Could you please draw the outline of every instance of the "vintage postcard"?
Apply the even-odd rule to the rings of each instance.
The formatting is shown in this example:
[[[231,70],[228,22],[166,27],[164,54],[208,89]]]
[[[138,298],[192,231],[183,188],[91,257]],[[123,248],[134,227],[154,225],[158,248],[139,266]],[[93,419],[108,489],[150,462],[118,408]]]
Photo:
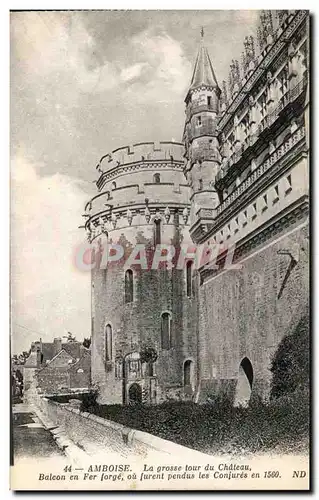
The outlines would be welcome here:
[[[10,13],[11,51],[11,351],[12,422],[11,489],[16,490],[305,490],[310,489],[309,442],[309,210],[310,16],[307,10],[222,10],[14,11]]]

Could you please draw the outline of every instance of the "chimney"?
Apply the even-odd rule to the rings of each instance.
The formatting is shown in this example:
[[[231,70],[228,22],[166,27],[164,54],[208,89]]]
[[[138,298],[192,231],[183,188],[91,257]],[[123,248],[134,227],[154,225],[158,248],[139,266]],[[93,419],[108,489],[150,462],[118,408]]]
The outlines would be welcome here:
[[[37,347],[36,354],[37,352],[37,367],[39,368],[41,365],[42,358],[42,354],[40,348],[41,347]]]
[[[62,349],[62,339],[60,338],[54,338],[53,345],[54,343],[54,351],[53,356],[56,356]]]

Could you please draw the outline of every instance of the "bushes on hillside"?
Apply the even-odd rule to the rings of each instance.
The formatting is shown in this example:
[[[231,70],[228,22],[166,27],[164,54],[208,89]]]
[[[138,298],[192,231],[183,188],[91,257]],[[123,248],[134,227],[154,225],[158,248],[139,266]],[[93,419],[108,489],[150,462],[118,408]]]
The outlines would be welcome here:
[[[94,388],[91,388],[88,393],[83,394],[80,409],[80,411],[85,412],[95,413],[99,406],[97,402],[98,392],[98,390]]]
[[[167,402],[154,406],[131,406],[111,405],[97,406],[93,413],[132,428],[139,429],[197,450],[208,453],[227,453],[258,452],[276,449],[285,452],[299,450],[307,446],[307,440],[309,421],[307,402],[308,395],[306,391],[300,391],[285,397],[277,399],[268,403],[256,402],[247,408],[235,408],[223,398],[223,405],[212,403],[201,405],[190,402]]]
[[[309,384],[310,366],[309,339],[309,315],[302,318],[291,335],[284,337],[279,346],[273,360],[271,368],[272,374],[271,398],[277,398],[293,392],[296,390],[302,390],[308,388]]]

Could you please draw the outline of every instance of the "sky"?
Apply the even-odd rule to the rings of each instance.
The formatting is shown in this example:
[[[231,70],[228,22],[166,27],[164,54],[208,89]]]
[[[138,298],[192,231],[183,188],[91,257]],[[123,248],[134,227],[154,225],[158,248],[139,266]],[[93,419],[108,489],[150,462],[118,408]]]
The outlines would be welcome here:
[[[79,228],[83,222],[84,203],[97,192],[94,182],[97,178],[95,167],[102,155],[119,147],[144,141],[181,140],[184,122],[184,99],[190,82],[198,48],[201,27],[219,84],[227,79],[232,58],[240,60],[245,36],[255,35],[259,11],[202,11],[64,11],[11,12],[11,83],[10,120],[11,138],[11,277],[12,351],[18,353],[29,348],[31,342],[40,339],[49,341],[70,331],[80,340],[90,336],[90,277],[88,273],[76,270],[73,264],[74,249],[85,239],[84,231]]]

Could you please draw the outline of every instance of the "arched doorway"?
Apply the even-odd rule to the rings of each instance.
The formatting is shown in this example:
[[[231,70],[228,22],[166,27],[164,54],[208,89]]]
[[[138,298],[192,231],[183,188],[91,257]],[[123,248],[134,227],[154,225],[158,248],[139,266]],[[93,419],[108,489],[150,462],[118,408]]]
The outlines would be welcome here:
[[[184,393],[186,395],[192,396],[194,388],[194,365],[192,361],[187,359],[184,363],[183,372]]]
[[[250,400],[253,383],[253,368],[251,362],[246,356],[240,363],[238,377],[234,402],[234,406],[240,406],[247,407]]]
[[[184,386],[192,386],[193,384],[193,362],[190,360],[186,360],[184,364]]]
[[[134,383],[130,386],[129,391],[129,404],[141,404],[142,402],[142,390],[140,385],[136,383]]]

